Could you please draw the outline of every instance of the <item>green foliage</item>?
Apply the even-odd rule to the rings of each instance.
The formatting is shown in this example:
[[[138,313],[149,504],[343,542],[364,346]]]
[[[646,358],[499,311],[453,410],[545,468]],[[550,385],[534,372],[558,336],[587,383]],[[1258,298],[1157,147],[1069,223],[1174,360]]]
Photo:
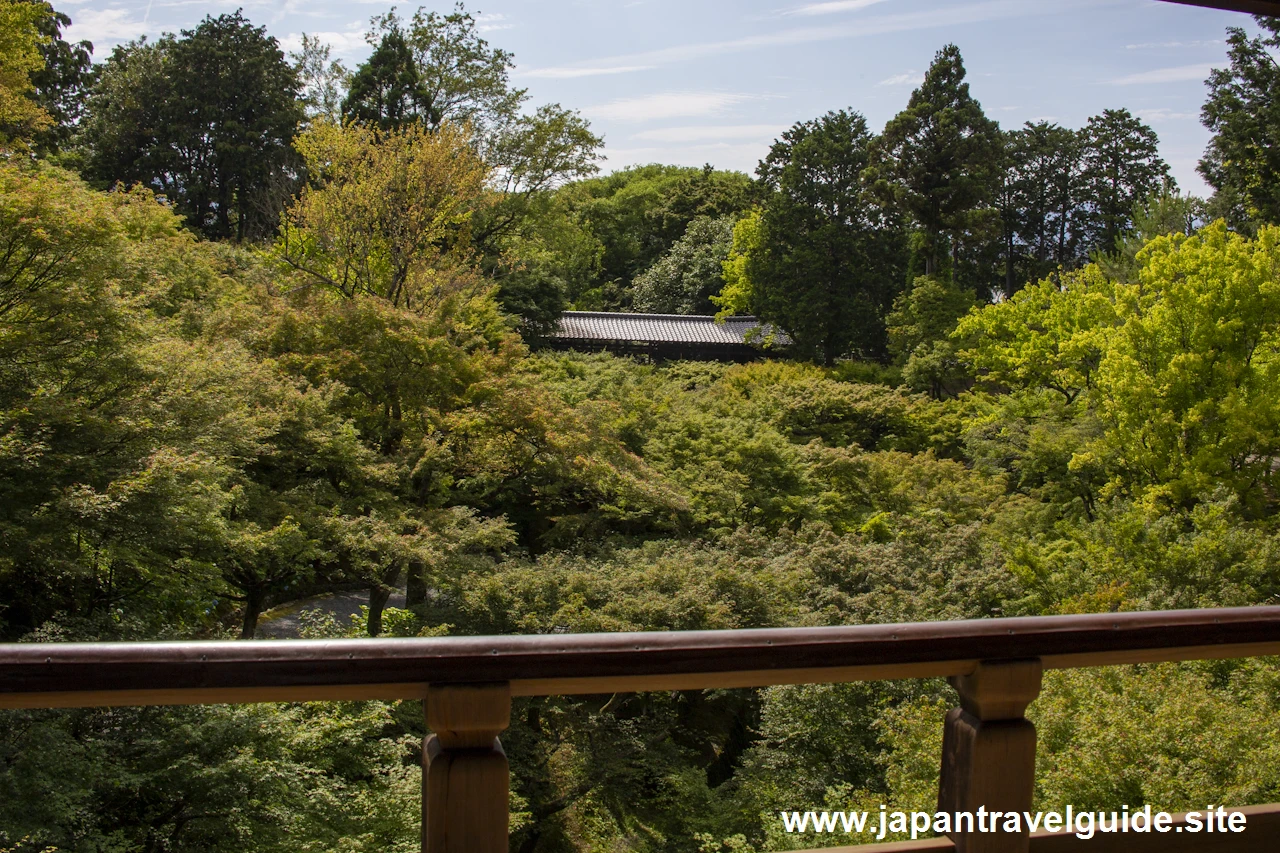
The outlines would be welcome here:
[[[711,298],[724,287],[723,270],[733,242],[734,222],[730,216],[717,219],[702,217],[691,221],[685,233],[673,246],[670,251],[635,279],[633,286],[633,308],[648,313],[706,315],[713,311]]]
[[[52,119],[31,96],[37,93],[33,79],[44,64],[41,49],[45,40],[40,28],[47,11],[44,6],[16,0],[4,0],[0,5],[0,149],[22,148],[33,135],[51,125]]]
[[[722,279],[725,285],[719,294],[711,296],[709,300],[719,308],[717,319],[736,314],[745,314],[749,311],[750,299],[753,288],[748,272],[748,264],[753,253],[758,254],[761,248],[760,237],[761,216],[759,209],[754,209],[734,225],[730,250],[727,258],[722,263]]]
[[[421,82],[418,70],[404,34],[393,22],[384,32],[371,55],[351,76],[348,93],[342,104],[343,119],[366,123],[386,131],[399,128],[408,122],[419,121],[434,125],[440,120],[434,115],[429,93]]]
[[[380,702],[354,705],[322,705],[117,709],[64,712],[7,712],[0,720],[0,753],[5,759],[0,775],[0,823],[12,837],[28,836],[37,851],[47,844],[61,850],[130,850],[156,848],[178,851],[289,850],[418,850],[420,771],[409,759],[417,744],[386,732],[395,724],[391,707]]]
[[[1220,222],[1191,237],[1175,235],[1154,239],[1144,251],[1138,283],[1116,291],[1122,322],[1099,369],[1103,413],[1126,481],[1138,488],[1150,486],[1176,504],[1186,505],[1220,485],[1232,490],[1249,510],[1260,513],[1269,504],[1275,457],[1280,453],[1280,400],[1277,396],[1276,340],[1280,325],[1280,231],[1264,227],[1255,241],[1230,233]]]
[[[1040,124],[1006,136],[992,166],[973,159],[989,126],[964,89],[958,53],[945,49],[888,141],[916,160],[871,162],[875,142],[856,113],[799,123],[774,146],[754,187],[744,174],[650,166],[561,186],[593,171],[597,139],[578,115],[553,104],[531,112],[509,80],[512,57],[480,40],[476,21],[460,8],[373,23],[433,108],[400,129],[333,122],[340,70],[313,39],[286,74],[270,41],[236,15],[208,21],[196,32],[120,49],[103,73],[89,124],[101,147],[172,181],[183,180],[156,124],[198,63],[245,55],[309,125],[296,147],[307,180],[273,246],[256,251],[196,239],[146,187],[96,193],[66,172],[23,156],[0,164],[0,638],[31,641],[254,637],[263,610],[365,588],[369,602],[344,626],[323,611],[300,620],[305,638],[750,628],[1255,604],[1280,595],[1276,514],[1278,232],[1201,228],[1199,203],[1166,191],[1151,132],[1122,110],[1102,114],[1082,133]],[[779,808],[932,808],[947,687],[935,681],[516,700],[504,742],[513,765],[513,842],[526,853],[791,850],[824,842],[782,832]],[[422,720],[416,705],[363,704],[10,713],[0,716],[0,848],[97,850],[416,850]],[[1273,661],[1054,674],[1034,714],[1042,735],[1038,800],[1047,806],[1275,800],[1275,687]],[[891,349],[900,367],[865,362],[647,363],[605,355],[528,352],[515,332],[544,332],[564,304],[702,311],[722,278],[721,309],[761,311],[821,360]],[[899,180],[895,202],[942,199],[945,210],[909,238],[868,188],[871,177]],[[910,239],[921,257],[936,251],[938,276],[907,276]],[[977,309],[975,295],[1001,288],[1010,298]],[[1098,265],[1070,269],[1101,247]]]
[[[1070,802],[1079,809],[1110,808],[1121,802],[1136,808],[1148,803],[1168,811],[1202,808],[1207,802],[1260,803],[1275,799],[1277,757],[1273,732],[1278,719],[1274,699],[1276,668],[1273,659],[1226,665],[1167,665],[1056,672],[1045,676],[1044,697],[1032,706],[1031,716],[1039,732],[1037,800],[1052,809]]]
[[[1071,268],[1081,257],[1083,231],[1080,221],[1082,217],[1082,137],[1076,132],[1042,120],[1012,132],[1006,139],[1007,168],[1003,187],[998,195],[1006,236],[1004,293],[1009,296],[1026,282],[1039,280],[1058,268]]]
[[[890,351],[904,367],[903,380],[912,390],[927,391],[936,398],[953,393],[965,376],[949,337],[961,317],[974,307],[973,295],[949,282],[927,277],[917,278],[911,288],[898,296],[887,320]]]
[[[335,121],[339,120],[341,113],[342,91],[351,72],[339,61],[331,58],[332,48],[317,37],[302,33],[300,51],[288,55],[294,64],[301,87],[301,99],[310,118],[321,117]]]
[[[286,213],[275,254],[312,286],[324,287],[349,300],[361,294],[374,295],[396,306],[421,307],[478,284],[465,278],[456,282],[440,268],[458,267],[469,247],[469,221],[482,196],[487,169],[471,150],[465,129],[449,124],[432,133],[417,124],[386,132],[356,124],[337,125],[320,119],[298,139],[298,148],[313,178]]]
[[[1280,224],[1280,156],[1276,153],[1280,148],[1280,100],[1275,96],[1280,83],[1280,71],[1274,59],[1274,52],[1280,45],[1280,21],[1272,17],[1258,16],[1254,18],[1263,33],[1252,37],[1241,27],[1228,27],[1230,69],[1214,69],[1206,82],[1210,92],[1201,113],[1202,122],[1214,135],[1199,166],[1199,172],[1217,192],[1217,202],[1234,227],[1249,228],[1262,224]]]
[[[740,173],[656,165],[621,169],[607,176],[580,181],[564,187],[557,194],[568,210],[600,246],[599,272],[582,288],[569,291],[569,301],[581,310],[615,310],[631,308],[630,285],[635,278],[665,254],[686,231],[690,222],[701,216],[715,218],[742,213],[750,207],[750,178]]]
[[[460,124],[469,123],[478,131],[483,132],[507,122],[515,116],[526,95],[524,89],[512,89],[509,83],[509,73],[515,62],[509,52],[492,47],[480,36],[475,18],[458,2],[451,13],[444,14],[419,8],[407,25],[402,23],[393,10],[372,20],[373,29],[369,36],[371,43],[380,35],[402,30],[412,52],[418,78],[436,122],[448,120]]]
[[[204,20],[195,30],[183,31],[181,39],[167,34],[153,44],[142,41],[116,48],[105,64],[90,101],[82,132],[88,151],[85,175],[105,185],[140,183],[166,195],[193,227],[209,237],[256,240],[269,235],[291,190],[290,181],[298,166],[291,144],[303,114],[296,71],[286,61],[275,39],[237,13]]]
[[[906,108],[891,120],[873,147],[868,176],[881,196],[905,212],[924,232],[925,275],[937,275],[946,235],[954,238],[975,226],[993,196],[1001,147],[997,124],[984,116],[980,104],[970,96],[961,54],[955,45],[948,45],[938,52],[920,87],[913,92]]]
[[[40,50],[44,60],[44,67],[35,71],[31,76],[36,101],[53,122],[37,139],[40,149],[53,153],[63,150],[68,146],[76,126],[83,116],[87,94],[95,76],[90,58],[94,47],[87,40],[71,44],[61,37],[62,29],[71,25],[72,19],[42,0],[34,0],[36,6],[44,6],[45,14],[36,26],[43,39]]]
[[[1137,254],[1154,238],[1171,234],[1191,236],[1206,223],[1206,202],[1193,196],[1185,196],[1175,189],[1166,190],[1150,197],[1136,206],[1133,212],[1133,226],[1131,232],[1121,237],[1112,252],[1096,254],[1096,262],[1109,277],[1125,283],[1132,283],[1136,280],[1140,266]]]
[[[1136,205],[1156,193],[1173,185],[1168,166],[1159,156],[1157,136],[1153,130],[1125,109],[1103,111],[1102,115],[1091,117],[1083,131],[1082,191],[1087,204],[1080,226],[1089,242],[1104,249],[1113,245],[1132,228],[1132,215]]]
[[[1093,387],[1110,330],[1118,324],[1114,283],[1092,267],[1063,277],[1061,285],[1049,279],[1027,287],[1004,302],[984,307],[961,320],[952,337],[967,347],[960,353],[972,366],[984,382],[1009,389],[1046,389],[1060,394],[1068,404],[1074,401],[1080,394]]]
[[[872,139],[863,116],[842,110],[790,128],[773,146],[757,172],[769,192],[759,221],[759,250],[749,253],[745,273],[751,287],[748,305],[762,319],[776,324],[790,336],[797,354],[830,364],[851,353],[874,357],[884,352],[884,316],[893,298],[892,282],[899,278],[902,240],[891,216],[875,202],[862,179]]]

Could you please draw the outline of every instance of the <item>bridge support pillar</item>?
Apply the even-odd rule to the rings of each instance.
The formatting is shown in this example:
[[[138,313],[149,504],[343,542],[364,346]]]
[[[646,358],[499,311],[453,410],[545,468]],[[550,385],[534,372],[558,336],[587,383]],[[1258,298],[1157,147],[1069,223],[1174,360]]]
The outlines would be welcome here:
[[[509,766],[497,736],[509,726],[511,704],[509,683],[484,684],[430,685],[425,703],[426,724],[433,733],[424,740],[422,846],[424,853],[508,853]]]
[[[1026,707],[1040,694],[1042,668],[1040,659],[982,662],[971,675],[952,677],[951,682],[960,694],[961,706],[949,712],[945,725],[938,805],[938,811],[950,813],[953,823],[950,835],[958,853],[1028,853],[1030,832],[1021,814],[1031,810],[1035,773],[1036,729],[1024,716]],[[956,818],[957,813],[973,813],[974,825],[967,825]],[[1006,832],[1015,826],[1008,813],[1017,813],[1017,831]]]

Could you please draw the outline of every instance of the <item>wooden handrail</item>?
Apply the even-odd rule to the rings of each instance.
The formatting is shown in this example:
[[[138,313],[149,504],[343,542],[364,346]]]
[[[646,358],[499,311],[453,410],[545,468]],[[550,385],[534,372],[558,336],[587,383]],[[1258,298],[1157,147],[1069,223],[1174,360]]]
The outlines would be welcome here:
[[[1009,618],[949,622],[721,631],[317,641],[224,641],[220,642],[0,644],[0,708],[422,698],[426,684],[509,682],[512,695],[562,695],[664,689],[690,689],[962,675],[971,673],[979,661],[1039,658],[1045,669],[1280,654],[1280,606],[1225,609]]]
[[[1013,811],[1029,807],[1034,775],[1036,731],[1022,713],[1038,695],[1043,669],[1280,654],[1280,606],[1227,609],[1084,615],[818,628],[610,634],[305,641],[47,644],[0,644],[0,708],[364,699],[421,699],[431,735],[424,743],[423,849],[428,853],[506,853],[508,762],[498,737],[509,723],[512,696],[727,687],[949,676],[962,701],[946,718],[939,793],[939,810],[967,811],[979,806]],[[1067,837],[1043,838],[957,831],[947,840],[881,850],[953,850],[957,853],[1046,853],[1090,843]],[[1272,835],[1255,829],[1245,837],[1216,839],[1209,850],[1236,853],[1266,849]],[[1264,808],[1266,825],[1274,828],[1280,806]]]

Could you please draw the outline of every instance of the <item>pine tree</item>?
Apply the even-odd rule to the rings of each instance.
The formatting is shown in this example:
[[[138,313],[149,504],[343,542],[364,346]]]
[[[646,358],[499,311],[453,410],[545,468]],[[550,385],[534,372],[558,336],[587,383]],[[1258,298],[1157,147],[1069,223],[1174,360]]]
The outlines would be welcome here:
[[[872,168],[868,171],[879,195],[909,215],[924,233],[925,274],[938,274],[948,238],[969,229],[989,208],[999,176],[1001,141],[997,124],[985,116],[979,103],[970,94],[962,58],[956,45],[948,45],[938,52],[921,86],[912,93],[907,107],[890,121],[872,149]]]

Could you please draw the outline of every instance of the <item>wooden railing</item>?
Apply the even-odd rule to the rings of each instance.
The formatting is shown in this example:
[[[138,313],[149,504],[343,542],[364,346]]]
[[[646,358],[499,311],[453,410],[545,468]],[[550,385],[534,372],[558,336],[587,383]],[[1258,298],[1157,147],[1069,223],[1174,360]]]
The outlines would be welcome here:
[[[423,849],[432,853],[499,853],[507,850],[509,768],[498,737],[509,723],[512,696],[571,695],[948,676],[961,702],[946,718],[938,800],[940,811],[1029,811],[1034,783],[1036,730],[1022,715],[1038,694],[1044,669],[1280,654],[1280,606],[1231,609],[1020,618],[828,628],[365,640],[0,645],[0,709],[340,700],[423,700],[430,736],[424,744]],[[1280,848],[1279,805],[1247,808],[1248,830],[1239,834],[1122,834],[1081,840],[1072,835],[954,833],[950,838],[857,848],[861,851],[951,851],[992,853],[1078,851],[1271,851]]]

